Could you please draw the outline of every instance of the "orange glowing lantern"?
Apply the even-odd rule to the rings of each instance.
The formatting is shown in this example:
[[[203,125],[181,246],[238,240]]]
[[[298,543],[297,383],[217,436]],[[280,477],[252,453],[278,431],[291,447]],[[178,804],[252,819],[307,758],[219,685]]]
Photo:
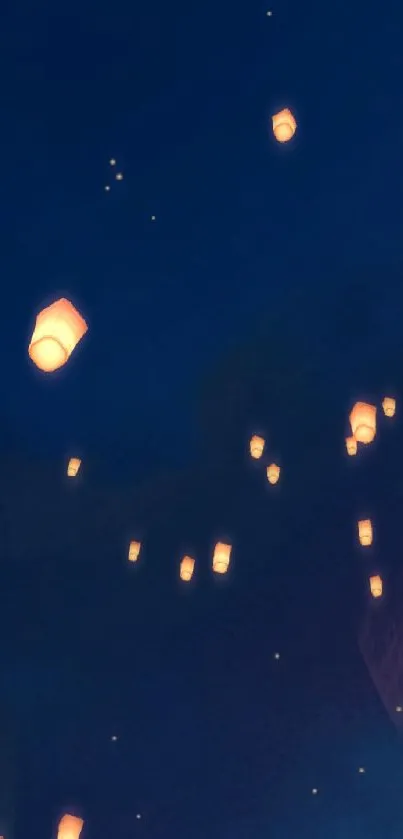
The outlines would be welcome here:
[[[180,566],[180,578],[184,581],[190,581],[192,577],[194,572],[195,560],[189,556],[185,556],[181,561]]]
[[[270,484],[274,485],[278,482],[280,474],[280,467],[274,463],[267,467],[267,478]]]
[[[213,560],[213,572],[220,574],[225,574],[228,570],[229,565],[232,546],[230,545],[218,542],[215,547],[214,551]]]
[[[33,334],[29,347],[29,356],[39,369],[45,372],[52,372],[64,365],[68,360],[75,347],[87,331],[87,324],[71,302],[66,299],[62,298],[40,312],[37,317]]]
[[[352,456],[356,455],[357,451],[357,442],[354,436],[350,436],[346,438],[346,448],[349,455]]]
[[[354,406],[350,414],[350,422],[353,435],[357,441],[364,444],[368,444],[372,442],[376,433],[376,407],[367,403],[357,402]]]
[[[385,416],[388,417],[392,417],[395,415],[396,405],[396,400],[393,398],[389,397],[385,397],[382,403],[383,408]]]
[[[70,458],[67,469],[67,475],[70,477],[75,477],[77,474],[80,468],[81,464],[81,459],[73,457],[74,458]]]
[[[358,523],[358,528],[359,540],[362,546],[371,546],[373,538],[373,533],[371,520],[360,520]]]
[[[383,590],[383,586],[382,579],[379,575],[375,575],[370,577],[369,581],[370,585],[370,589],[371,593],[374,598],[378,598],[382,596]]]
[[[135,562],[138,560],[141,547],[141,543],[137,541],[131,541],[129,546],[128,559],[131,562]]]
[[[58,830],[58,834],[57,839],[79,839],[80,834],[84,823],[82,819],[68,814],[65,814],[61,819],[59,823]]]
[[[250,453],[253,459],[258,459],[262,456],[264,448],[265,441],[261,436],[253,435],[250,441]]]
[[[273,132],[278,142],[283,143],[288,142],[294,136],[297,126],[295,118],[289,109],[284,109],[272,117]]]

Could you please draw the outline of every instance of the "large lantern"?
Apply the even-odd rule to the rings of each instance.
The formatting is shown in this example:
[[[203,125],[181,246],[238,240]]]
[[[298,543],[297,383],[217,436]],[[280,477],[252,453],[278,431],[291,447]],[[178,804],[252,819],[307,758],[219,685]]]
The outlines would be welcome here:
[[[87,325],[85,321],[69,300],[62,298],[40,312],[37,317],[34,330],[29,347],[29,356],[38,368],[46,372],[52,372],[64,365],[68,360],[75,347],[87,331]]]
[[[385,416],[389,417],[393,417],[395,413],[396,407],[396,401],[394,398],[390,397],[385,397],[382,403],[383,408]]]
[[[194,559],[186,555],[181,561],[180,566],[180,578],[184,581],[190,581],[193,575],[195,563]]]
[[[59,823],[57,839],[79,839],[80,834],[84,823],[82,819],[69,814],[65,814],[61,819]]]
[[[135,562],[138,560],[141,547],[141,543],[134,540],[130,542],[128,556],[128,560],[131,562]]]
[[[253,459],[258,459],[262,456],[264,448],[265,441],[261,436],[253,435],[250,441],[250,453]]]
[[[376,433],[376,407],[367,403],[357,402],[354,406],[350,414],[350,422],[353,435],[357,441],[364,444],[368,444],[372,442]]]
[[[273,132],[278,142],[283,143],[291,140],[295,133],[297,125],[293,115],[289,109],[284,109],[272,117]]]
[[[379,575],[375,575],[370,577],[369,581],[370,585],[370,589],[371,593],[374,598],[378,598],[382,596],[383,590],[383,586],[382,579]]]
[[[277,464],[273,463],[267,467],[267,478],[270,484],[274,485],[278,482],[280,474],[280,468]]]
[[[362,546],[371,546],[373,538],[373,533],[371,520],[360,520],[358,523],[358,530],[359,540]]]
[[[346,448],[349,455],[352,456],[356,455],[357,451],[357,442],[354,436],[350,436],[346,438]]]
[[[213,572],[220,574],[225,574],[228,570],[229,565],[232,546],[227,544],[222,543],[218,542],[215,546],[213,558]]]
[[[67,469],[67,475],[70,477],[76,477],[80,468],[81,464],[81,459],[73,457],[74,458],[70,458]]]

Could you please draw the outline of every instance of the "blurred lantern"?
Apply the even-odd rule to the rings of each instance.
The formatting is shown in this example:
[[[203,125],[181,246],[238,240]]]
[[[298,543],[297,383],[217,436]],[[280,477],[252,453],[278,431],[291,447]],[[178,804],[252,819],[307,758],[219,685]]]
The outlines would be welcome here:
[[[40,312],[36,319],[35,327],[29,347],[29,356],[38,368],[46,372],[52,372],[64,365],[68,360],[75,347],[87,331],[87,324],[71,302],[66,299],[62,298]]]
[[[382,596],[383,588],[382,578],[378,575],[374,575],[376,576],[371,576],[369,581],[370,583],[370,587],[371,593],[374,598],[378,598]]]
[[[361,402],[357,402],[354,406],[350,414],[350,422],[353,435],[357,441],[364,444],[368,444],[372,442],[376,433],[376,407],[366,403]]]
[[[272,117],[273,132],[278,142],[283,143],[289,141],[294,136],[296,129],[296,121],[293,115],[289,109],[284,109]]]
[[[184,556],[182,560],[180,566],[180,576],[183,581],[190,581],[193,575],[195,563],[194,559],[188,556]]]
[[[122,181],[123,179],[123,174],[121,173],[117,173],[116,176],[116,180],[118,181]]]
[[[359,540],[362,546],[371,546],[373,537],[372,525],[371,520],[362,520],[358,522],[358,528]]]
[[[225,574],[228,570],[229,565],[230,561],[231,550],[232,546],[227,544],[222,543],[218,542],[215,547],[213,558],[213,568],[214,572],[221,574]]]
[[[141,543],[137,541],[131,541],[129,546],[128,559],[131,562],[136,562],[138,559],[141,547]]]
[[[357,451],[357,442],[353,435],[351,436],[346,438],[346,447],[347,451],[350,456],[356,455]]]
[[[396,407],[396,400],[393,398],[389,397],[385,397],[382,403],[383,408],[385,416],[389,417],[393,417],[395,413]]]
[[[262,456],[264,448],[265,442],[263,438],[259,436],[253,435],[250,441],[250,453],[253,459],[258,459]]]
[[[70,458],[67,469],[67,475],[70,477],[75,477],[77,474],[80,468],[81,464],[81,459],[77,458]]]
[[[58,835],[57,839],[79,839],[80,834],[83,826],[83,820],[77,817],[67,814],[61,818],[59,823],[58,830]]]
[[[280,473],[280,467],[277,465],[273,463],[267,467],[267,476],[269,483],[273,485],[277,483],[279,479]]]

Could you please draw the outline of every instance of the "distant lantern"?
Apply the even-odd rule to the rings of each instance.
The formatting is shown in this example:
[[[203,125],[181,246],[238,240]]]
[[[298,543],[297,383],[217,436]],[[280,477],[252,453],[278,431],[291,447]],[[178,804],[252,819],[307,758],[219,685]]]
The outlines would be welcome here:
[[[81,465],[81,459],[74,457],[70,458],[67,469],[67,473],[68,477],[76,477]]]
[[[368,444],[372,442],[376,433],[376,407],[367,403],[357,402],[354,406],[350,414],[350,422],[353,435],[357,441],[364,444]]]
[[[131,541],[129,546],[128,559],[131,562],[135,562],[138,560],[141,547],[141,543],[137,541]]]
[[[278,482],[280,474],[280,467],[274,463],[267,467],[267,478],[270,484],[274,485]]]
[[[213,569],[215,573],[221,574],[225,574],[228,570],[229,565],[232,546],[227,544],[221,543],[220,542],[215,545],[213,560]]]
[[[383,588],[382,578],[378,575],[374,575],[376,576],[371,576],[369,581],[370,583],[370,589],[371,593],[374,598],[378,598],[382,596]]]
[[[180,578],[184,581],[190,581],[192,577],[194,572],[195,560],[189,556],[185,556],[181,561],[180,566]]]
[[[109,161],[111,166],[115,166],[116,164],[116,159],[112,159],[114,158],[110,159],[110,161]]]
[[[347,451],[350,456],[356,455],[357,451],[357,442],[354,436],[350,436],[346,438],[346,447]]]
[[[46,372],[52,372],[64,365],[68,360],[75,347],[87,331],[87,325],[85,321],[69,300],[62,298],[40,312],[37,317],[34,330],[29,348],[29,356],[38,368]]]
[[[265,444],[265,441],[261,436],[253,435],[250,441],[250,453],[253,459],[258,459],[262,456]]]
[[[283,143],[288,142],[294,136],[297,126],[295,118],[289,109],[284,109],[272,117],[273,132],[278,142]]]
[[[366,520],[360,520],[358,523],[358,528],[359,540],[362,546],[369,546],[372,544],[373,536],[372,524],[370,519]]]
[[[383,408],[385,416],[389,417],[393,417],[395,413],[396,407],[396,401],[394,398],[390,397],[385,397],[382,403]]]
[[[121,173],[117,173],[116,176],[116,180],[118,181],[122,181],[123,179],[123,174]]]
[[[79,839],[80,834],[84,823],[82,819],[68,814],[65,814],[61,819],[59,823],[58,830],[58,834],[57,839]]]

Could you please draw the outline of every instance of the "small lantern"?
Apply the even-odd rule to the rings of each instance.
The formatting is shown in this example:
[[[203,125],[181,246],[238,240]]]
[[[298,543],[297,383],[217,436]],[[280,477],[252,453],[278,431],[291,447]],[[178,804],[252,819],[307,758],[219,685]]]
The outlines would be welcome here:
[[[52,372],[64,365],[68,360],[75,347],[87,331],[87,324],[71,302],[66,299],[62,298],[40,312],[36,319],[35,327],[29,347],[29,356],[38,368],[46,372]]]
[[[273,132],[278,142],[283,143],[288,142],[294,136],[297,126],[295,118],[289,109],[284,109],[272,117]]]
[[[383,591],[383,587],[382,578],[378,575],[374,575],[376,576],[371,576],[369,580],[371,593],[374,598],[378,598],[382,596]]]
[[[67,469],[67,473],[68,477],[76,477],[81,465],[81,459],[73,457],[74,458],[70,458]]]
[[[68,814],[65,814],[61,819],[59,823],[58,830],[58,834],[57,839],[79,839],[80,834],[84,823],[82,819]]]
[[[213,572],[220,574],[225,574],[228,570],[229,565],[232,546],[227,544],[222,543],[218,542],[215,546],[213,558]]]
[[[138,560],[141,547],[141,543],[137,541],[131,541],[129,546],[128,559],[131,562],[135,562]]]
[[[351,456],[352,456],[356,455],[357,451],[357,442],[354,436],[350,436],[346,438],[346,445],[347,453]]]
[[[392,417],[395,415],[396,405],[396,401],[394,398],[390,397],[385,397],[382,403],[383,408],[385,416],[388,417]]]
[[[180,566],[180,578],[184,581],[190,581],[193,575],[195,563],[194,559],[186,555],[181,561]]]
[[[358,528],[359,540],[362,546],[371,546],[373,538],[373,533],[371,520],[360,520],[358,523]]]
[[[278,482],[280,474],[280,467],[277,465],[273,463],[267,467],[267,478],[270,484],[274,485]]]
[[[250,441],[250,453],[253,459],[258,459],[262,456],[264,448],[265,441],[261,436],[253,435]]]
[[[354,406],[350,414],[350,422],[353,435],[357,441],[364,444],[368,444],[372,442],[376,433],[376,407],[367,403],[357,402]]]

